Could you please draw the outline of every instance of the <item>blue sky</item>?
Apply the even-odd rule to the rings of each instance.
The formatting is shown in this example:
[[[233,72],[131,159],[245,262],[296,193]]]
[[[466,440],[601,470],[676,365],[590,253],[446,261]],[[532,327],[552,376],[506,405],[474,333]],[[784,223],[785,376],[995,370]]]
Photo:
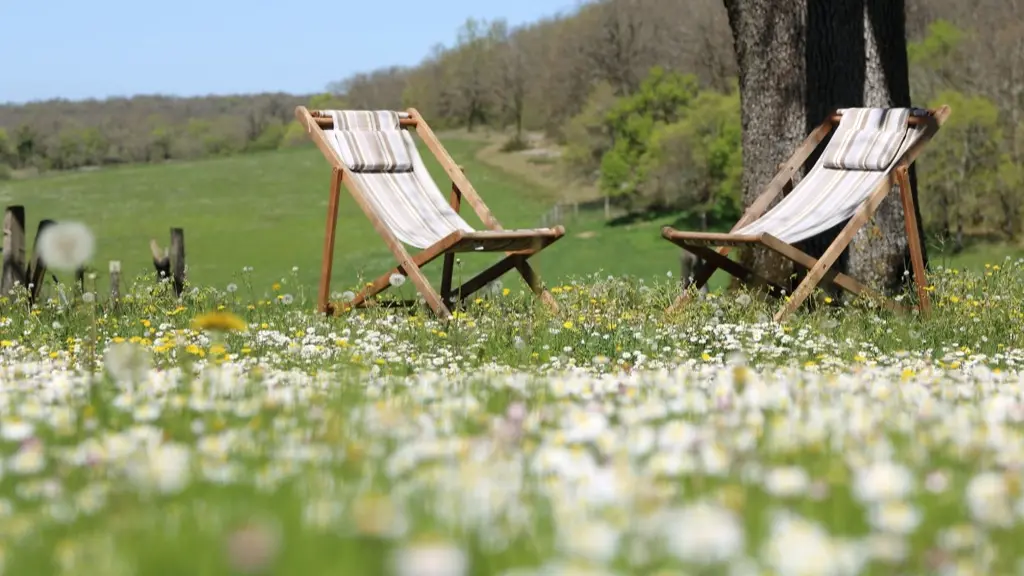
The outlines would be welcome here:
[[[168,2],[130,0],[0,0],[0,102],[21,102],[54,98],[80,99],[141,94],[197,95],[283,91],[303,94],[323,90],[326,84],[354,73],[392,64],[411,65],[420,61],[436,43],[453,44],[458,27],[469,17],[489,19],[504,17],[514,26],[575,8],[579,0],[334,0],[310,0],[287,2],[280,0],[172,0]]]

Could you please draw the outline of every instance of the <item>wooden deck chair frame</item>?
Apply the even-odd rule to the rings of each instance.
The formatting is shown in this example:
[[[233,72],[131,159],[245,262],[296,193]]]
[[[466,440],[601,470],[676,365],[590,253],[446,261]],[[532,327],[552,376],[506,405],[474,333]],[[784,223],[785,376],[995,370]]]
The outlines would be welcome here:
[[[318,296],[318,308],[322,313],[332,314],[368,304],[373,297],[390,287],[390,277],[396,273],[407,276],[435,314],[446,319],[451,317],[451,304],[463,302],[473,294],[512,269],[516,269],[533,292],[553,311],[557,311],[557,305],[527,260],[563,236],[565,228],[505,231],[502,226],[417,110],[413,108],[404,111],[409,115],[400,119],[401,129],[413,128],[452,180],[450,205],[458,213],[464,197],[489,230],[470,232],[456,231],[413,255],[373,211],[361,186],[330,145],[324,130],[333,128],[333,119],[327,113],[298,106],[295,112],[297,120],[305,126],[314,142],[331,165],[332,169]],[[340,191],[343,183],[398,262],[397,266],[369,283],[349,302],[336,306],[329,300]],[[455,256],[458,252],[504,252],[506,257],[452,290]],[[440,294],[433,288],[421,268],[442,255],[443,265]]]
[[[779,165],[779,171],[745,212],[729,233],[705,233],[685,232],[667,226],[662,229],[663,237],[704,260],[690,284],[700,290],[716,270],[722,269],[745,283],[767,285],[774,294],[783,294],[783,288],[767,280],[751,269],[726,257],[734,246],[759,245],[777,253],[805,269],[809,272],[774,317],[775,322],[783,322],[807,299],[821,282],[833,284],[854,294],[877,297],[888,309],[903,309],[893,301],[881,298],[876,292],[849,276],[831,268],[858,232],[871,218],[894,184],[899,187],[919,310],[926,314],[930,307],[917,219],[908,174],[909,168],[952,112],[948,106],[942,106],[919,116],[911,116],[909,124],[927,126],[921,136],[890,169],[888,175],[861,205],[821,256],[817,259],[797,248],[767,233],[755,235],[742,235],[734,233],[762,216],[777,197],[792,190],[794,176],[811,154],[842,119],[837,109],[810,133],[787,161]],[[669,312],[677,311],[690,297],[692,292],[686,291],[676,299]]]

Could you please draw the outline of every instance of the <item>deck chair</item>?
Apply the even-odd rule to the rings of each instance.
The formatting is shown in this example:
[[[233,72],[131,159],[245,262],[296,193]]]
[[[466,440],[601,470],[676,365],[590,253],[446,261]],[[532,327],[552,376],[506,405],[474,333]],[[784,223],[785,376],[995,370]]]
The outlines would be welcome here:
[[[781,255],[809,271],[774,317],[776,322],[782,322],[806,300],[820,282],[831,283],[856,295],[879,296],[876,292],[849,276],[831,268],[859,230],[870,221],[881,202],[895,185],[899,187],[919,309],[927,313],[929,305],[919,231],[908,175],[909,167],[949,116],[949,106],[943,106],[935,110],[907,109],[849,108],[835,111],[805,139],[789,160],[779,165],[779,171],[728,234],[687,232],[668,227],[662,228],[663,237],[705,261],[691,283],[700,289],[717,269],[722,269],[746,283],[767,285],[775,294],[785,294],[783,289],[727,256],[732,247],[743,245],[760,245]],[[845,222],[845,227],[817,260],[793,245]],[[795,173],[837,124],[835,132],[817,162],[795,187],[792,183]],[[691,297],[689,290],[679,297],[669,310],[676,310]],[[766,210],[781,193],[786,195],[773,209]],[[882,299],[887,308],[898,309],[897,303]]]
[[[318,296],[319,311],[330,314],[341,311],[329,299],[340,187],[344,184],[394,256],[398,265],[366,286],[342,308],[358,307],[389,287],[391,276],[396,273],[408,277],[434,313],[443,318],[451,317],[451,308],[510,270],[516,269],[536,295],[552,309],[558,307],[526,260],[563,236],[564,227],[518,230],[504,230],[474,188],[417,111],[311,111],[300,105],[296,110],[296,117],[332,166],[332,174]],[[504,252],[504,258],[453,290],[452,279],[456,252]],[[446,201],[426,169],[408,128],[413,128],[452,179],[450,202]],[[442,255],[443,265],[440,294],[433,288],[420,268]],[[463,196],[489,230],[476,231],[458,214]],[[422,249],[414,255],[407,250],[406,245]]]

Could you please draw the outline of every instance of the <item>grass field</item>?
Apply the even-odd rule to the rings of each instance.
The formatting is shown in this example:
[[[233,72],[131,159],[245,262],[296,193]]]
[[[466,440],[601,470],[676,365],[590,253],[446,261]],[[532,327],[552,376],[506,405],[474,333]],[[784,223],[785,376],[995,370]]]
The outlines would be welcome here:
[[[98,254],[93,266],[104,273],[107,260],[121,260],[127,277],[152,271],[147,241],[154,237],[165,246],[171,225],[185,228],[190,281],[199,285],[225,285],[239,280],[243,266],[253,266],[252,281],[262,291],[277,281],[293,285],[289,290],[313,289],[317,280],[325,217],[329,166],[314,148],[218,159],[55,175],[0,184],[0,201],[25,205],[30,236],[40,218],[81,220],[98,232]],[[585,214],[567,224],[567,236],[535,259],[540,272],[552,285],[586,275],[630,275],[649,280],[679,273],[678,250],[660,238],[660,228],[676,220],[672,216],[621,226],[608,226],[598,213]],[[559,182],[551,180],[545,185],[535,176],[519,174],[530,164],[501,158],[488,138],[449,138],[446,143],[455,160],[465,167],[475,186],[506,228],[539,226],[541,216],[562,196]],[[375,277],[393,264],[393,259],[349,196],[342,194],[332,287],[338,292],[357,285],[361,279]],[[954,257],[945,258],[933,247],[934,261],[977,268],[986,261],[1021,253],[1017,248],[980,245]],[[465,278],[496,260],[497,256],[464,256],[462,274]],[[423,154],[437,182],[445,189],[443,172],[424,149]],[[462,212],[473,226],[482,227],[468,205]],[[712,280],[712,288],[722,287],[729,279],[721,272]],[[428,268],[431,278],[437,283],[438,270]],[[104,286],[104,274],[97,281]]]
[[[779,303],[741,292],[695,300],[678,318],[666,318],[662,308],[675,292],[669,281],[601,280],[555,288],[562,313],[552,316],[519,291],[487,293],[451,323],[377,309],[329,319],[309,312],[309,300],[271,300],[205,287],[181,300],[149,282],[130,291],[120,306],[78,298],[65,306],[53,299],[30,310],[21,298],[0,299],[0,547],[5,574],[45,575],[224,574],[451,576],[685,574],[1012,574],[1020,569],[1018,542],[1024,534],[1024,390],[1021,379],[1024,266],[1006,260],[979,273],[935,272],[932,313],[929,318],[885,314],[867,302],[805,310],[784,327],[766,320]]]
[[[127,276],[152,270],[147,241],[153,237],[165,245],[171,225],[185,228],[190,280],[198,285],[223,285],[237,280],[244,266],[252,266],[254,283],[267,287],[297,265],[299,285],[314,287],[318,275],[330,169],[316,150],[300,150],[155,166],[142,166],[44,177],[0,185],[0,198],[7,204],[25,204],[30,235],[41,217],[84,221],[98,233],[98,254],[94,265],[101,270],[108,260],[121,259]],[[652,275],[678,270],[677,251],[660,239],[657,222],[626,230],[606,231],[595,221],[573,231],[537,259],[540,271],[553,282],[603,269],[608,273]],[[505,227],[535,227],[552,202],[549,193],[477,161],[474,153],[481,143],[454,139],[447,144],[456,161],[463,164],[479,192]],[[339,291],[357,284],[360,276],[375,277],[393,264],[393,258],[349,196],[343,194],[340,209],[333,287]],[[492,264],[498,256],[463,257],[466,275]],[[473,226],[482,227],[468,205],[463,213]],[[438,165],[428,163],[438,183],[446,182]],[[597,230],[594,238],[579,238],[576,233]]]
[[[441,576],[671,575],[1012,574],[1022,571],[1018,542],[1024,535],[1024,263],[1014,246],[973,245],[952,259],[932,251],[931,315],[894,315],[865,300],[842,306],[819,294],[784,326],[769,321],[779,303],[748,292],[711,293],[670,318],[663,311],[677,293],[677,253],[658,233],[672,218],[612,227],[591,213],[569,224],[570,234],[537,260],[561,309],[554,315],[506,278],[505,290],[486,290],[446,324],[417,309],[408,314],[374,308],[330,318],[311,312],[329,171],[316,151],[304,150],[209,161],[61,175],[2,185],[3,201],[25,204],[32,226],[41,217],[81,220],[94,228],[101,262],[120,258],[129,274],[150,271],[147,240],[184,226],[193,288],[180,299],[149,279],[128,287],[117,305],[91,293],[28,305],[22,290],[0,300],[0,573],[21,575],[254,574]],[[534,226],[558,192],[509,175],[475,157],[481,142],[452,139],[449,146],[506,226]],[[336,291],[391,266],[391,258],[346,196],[339,228]],[[407,283],[392,289],[406,299],[415,293]]]

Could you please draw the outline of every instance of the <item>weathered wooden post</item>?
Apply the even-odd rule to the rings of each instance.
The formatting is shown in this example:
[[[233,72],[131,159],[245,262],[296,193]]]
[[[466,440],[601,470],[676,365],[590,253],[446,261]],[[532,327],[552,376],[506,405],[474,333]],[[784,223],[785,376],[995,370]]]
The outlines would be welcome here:
[[[120,261],[109,261],[109,268],[110,290],[110,301],[113,306],[119,305],[120,293],[120,287],[121,265]]]
[[[158,279],[171,278],[174,291],[176,296],[181,296],[184,287],[186,266],[185,261],[185,252],[184,233],[182,228],[171,228],[170,244],[168,249],[162,250],[155,239],[151,240],[150,245],[154,266],[158,274]]]
[[[4,219],[3,258],[2,274],[0,272],[0,295],[6,296],[10,294],[13,287],[16,283],[26,284],[25,253],[25,210],[23,206],[7,206]]]
[[[185,257],[185,248],[184,233],[182,228],[171,228],[170,248],[171,272],[173,285],[176,296],[181,296],[184,288],[186,264]]]
[[[40,239],[44,230],[55,223],[52,219],[44,219],[39,222],[33,246],[33,259],[27,271],[28,282],[30,286],[30,302],[34,303],[38,300],[42,293],[42,286],[44,282],[46,273],[46,266],[40,254],[39,249]]]
[[[684,290],[688,289],[693,282],[694,275],[699,262],[698,257],[683,249],[680,257],[681,271],[681,282]],[[707,283],[700,289],[700,293],[708,293]]]

